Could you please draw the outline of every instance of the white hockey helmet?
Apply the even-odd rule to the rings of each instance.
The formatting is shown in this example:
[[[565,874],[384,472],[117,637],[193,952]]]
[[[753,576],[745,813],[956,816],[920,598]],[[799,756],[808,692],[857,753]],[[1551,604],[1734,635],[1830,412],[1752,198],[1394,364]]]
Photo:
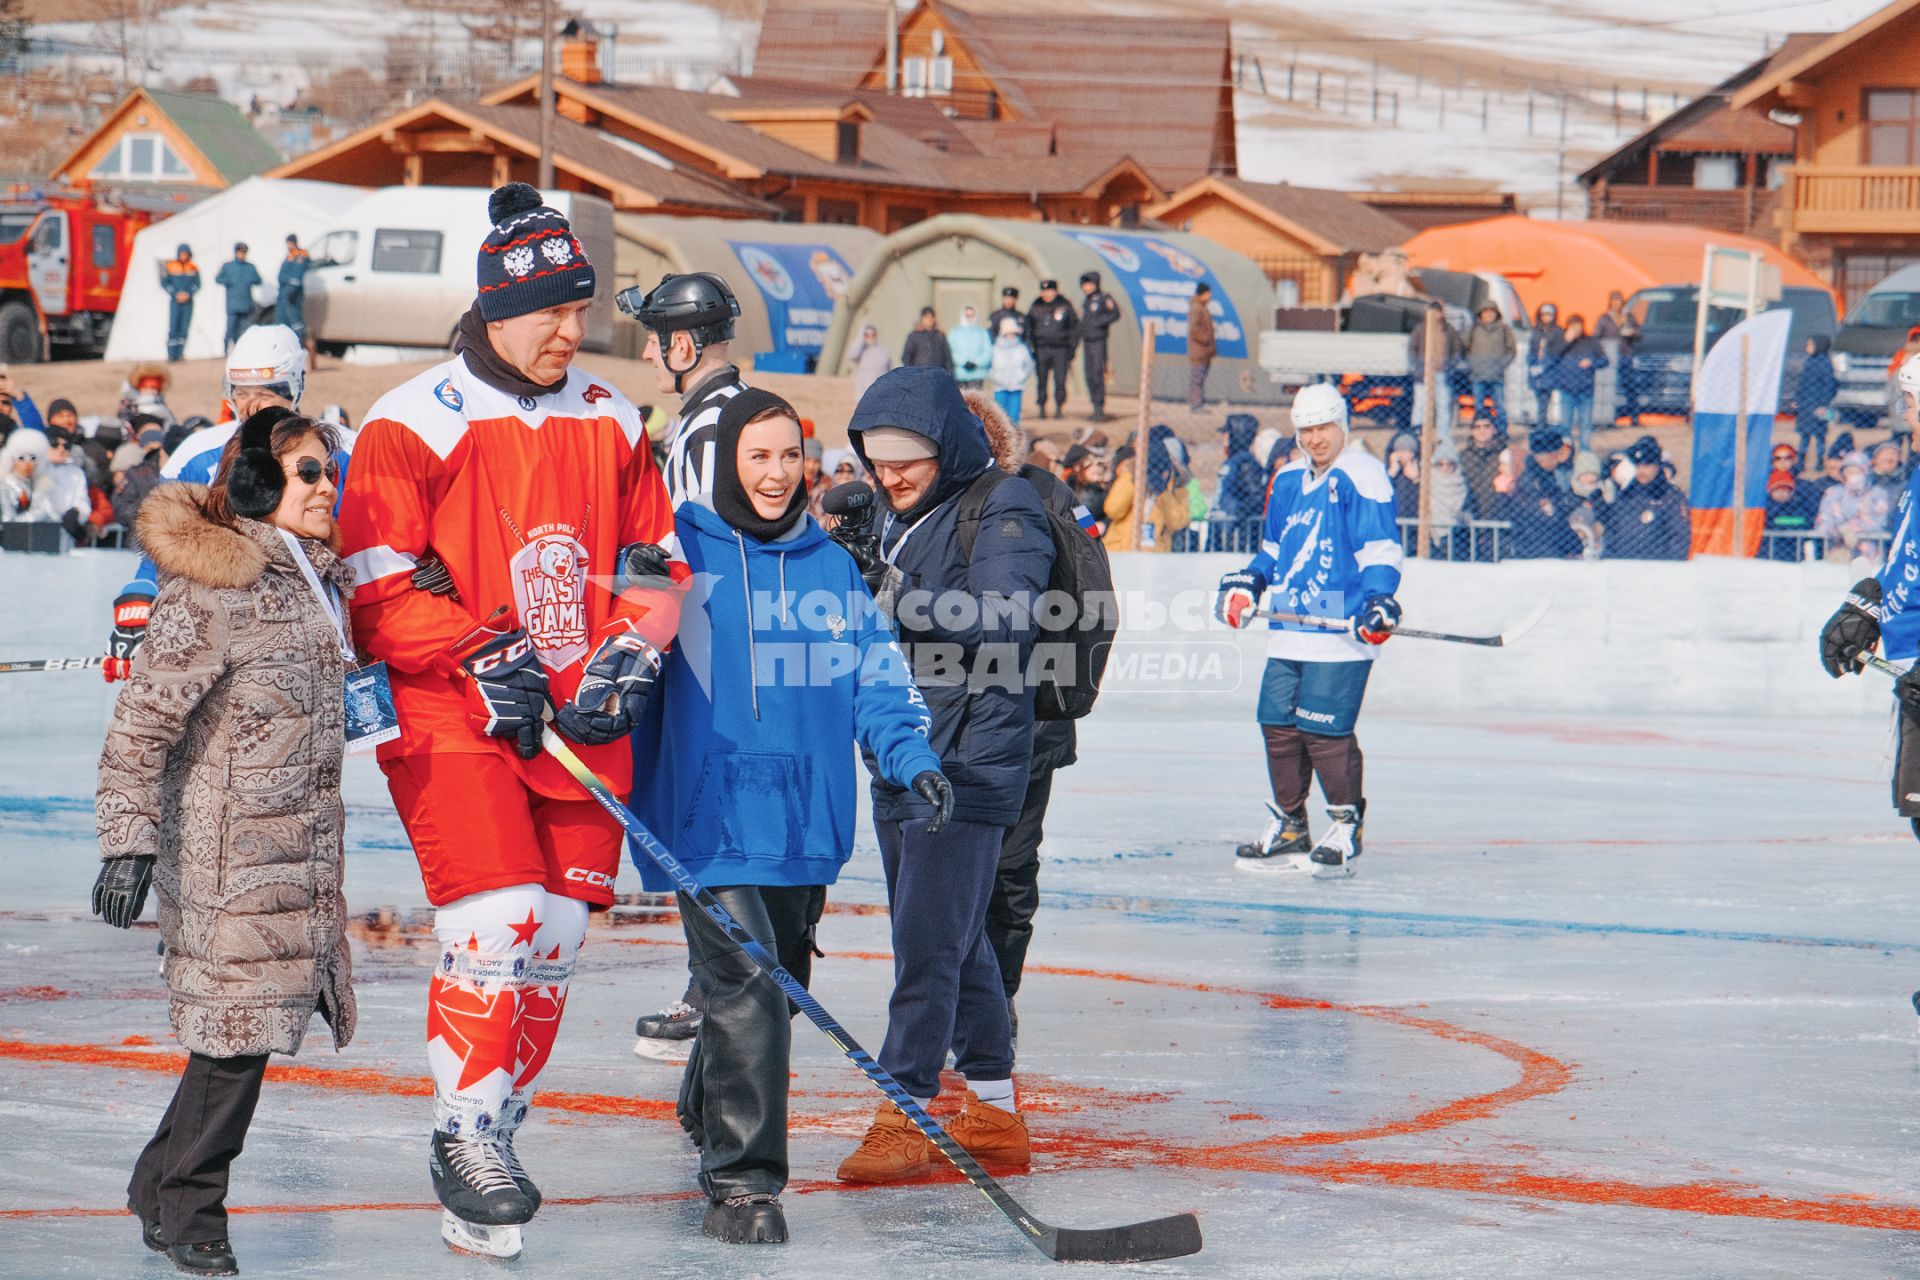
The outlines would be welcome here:
[[[1327,383],[1318,383],[1303,387],[1295,396],[1291,412],[1292,425],[1296,433],[1302,428],[1334,423],[1344,432],[1348,430],[1349,415],[1346,400],[1338,387]]]
[[[1899,391],[1915,397],[1916,404],[1920,404],[1920,353],[1907,358],[1898,369],[1896,379]]]
[[[284,398],[297,410],[303,393],[307,364],[305,351],[298,337],[290,327],[283,325],[255,325],[244,331],[235,342],[227,358],[225,374],[225,396],[231,402],[236,387],[266,387]]]

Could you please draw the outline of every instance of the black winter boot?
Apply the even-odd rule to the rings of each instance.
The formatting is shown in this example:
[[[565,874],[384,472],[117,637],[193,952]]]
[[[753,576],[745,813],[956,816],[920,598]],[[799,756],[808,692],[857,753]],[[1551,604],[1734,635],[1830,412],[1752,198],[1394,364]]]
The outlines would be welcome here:
[[[166,1251],[179,1272],[198,1276],[226,1276],[239,1274],[239,1269],[229,1241],[223,1238],[219,1240],[167,1246]]]
[[[780,1244],[788,1242],[788,1229],[777,1197],[765,1192],[734,1196],[711,1203],[705,1214],[703,1229],[706,1235],[726,1243],[751,1244],[757,1243]]]

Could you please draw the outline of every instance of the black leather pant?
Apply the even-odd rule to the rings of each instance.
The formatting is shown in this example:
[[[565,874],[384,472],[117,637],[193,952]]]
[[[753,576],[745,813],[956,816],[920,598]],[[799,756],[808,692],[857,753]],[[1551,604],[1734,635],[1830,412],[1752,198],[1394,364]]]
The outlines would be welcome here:
[[[1047,768],[1031,776],[1019,818],[1003,839],[993,894],[987,910],[986,935],[997,959],[1005,993],[1011,1000],[1020,988],[1028,948],[1034,932],[1033,921],[1039,903],[1038,878],[1040,867],[1039,852],[1054,770]]]
[[[191,1052],[174,1095],[152,1139],[139,1156],[129,1188],[129,1206],[144,1222],[159,1221],[166,1242],[190,1245],[228,1237],[225,1204],[231,1163],[240,1154],[255,1110],[268,1060],[268,1055],[216,1058]]]
[[[788,1180],[787,1119],[792,1007],[776,983],[684,894],[679,902],[696,984],[705,1001],[705,1016],[682,1080],[677,1115],[701,1151],[700,1185],[711,1200],[756,1193],[779,1194]],[[810,979],[814,929],[825,907],[826,887],[709,886],[711,893],[737,922],[774,953],[782,967],[805,986]]]

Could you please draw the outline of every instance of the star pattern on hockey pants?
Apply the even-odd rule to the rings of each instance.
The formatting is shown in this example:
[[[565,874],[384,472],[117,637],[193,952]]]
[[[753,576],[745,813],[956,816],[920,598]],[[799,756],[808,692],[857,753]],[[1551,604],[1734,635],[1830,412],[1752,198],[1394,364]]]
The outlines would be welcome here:
[[[516,1024],[520,1010],[521,992],[509,986],[488,993],[435,974],[429,994],[427,1040],[442,1039],[451,1051],[461,1056],[462,1066],[455,1089],[464,1091],[496,1070],[512,1071],[517,1043]]]

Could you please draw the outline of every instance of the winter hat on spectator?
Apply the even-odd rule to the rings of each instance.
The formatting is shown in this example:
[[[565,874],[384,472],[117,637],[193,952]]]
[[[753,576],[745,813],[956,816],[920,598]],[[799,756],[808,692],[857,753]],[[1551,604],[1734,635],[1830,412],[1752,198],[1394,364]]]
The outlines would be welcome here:
[[[823,443],[817,438],[803,438],[803,457],[818,461],[823,459],[824,453]]]
[[[1662,461],[1663,453],[1657,441],[1652,436],[1642,436],[1631,445],[1626,452],[1628,459],[1637,465],[1657,465]]]
[[[1420,451],[1420,444],[1418,439],[1412,432],[1397,432],[1391,439],[1388,448],[1388,454],[1403,451],[1411,452],[1417,455]]]
[[[110,447],[117,445],[126,439],[126,431],[123,423],[118,418],[103,420],[97,415],[88,415],[80,418],[81,431],[90,438]]]
[[[167,436],[166,428],[155,422],[141,428],[137,437],[137,446],[143,449],[149,449],[164,444]]]
[[[1766,487],[1769,494],[1773,494],[1777,490],[1784,489],[1790,495],[1796,486],[1796,480],[1794,475],[1791,471],[1783,470],[1775,470],[1769,473]]]
[[[595,272],[565,217],[544,203],[540,192],[529,184],[515,182],[496,189],[488,200],[488,215],[493,225],[477,255],[478,307],[486,321],[503,320],[574,301],[591,300],[595,290]]]
[[[1451,440],[1443,438],[1437,442],[1432,457],[1433,465],[1453,465],[1458,466],[1460,461],[1458,449]]]
[[[42,432],[32,428],[20,427],[8,434],[4,446],[0,446],[0,473],[10,473],[15,462],[22,457],[31,458],[36,465],[45,464],[48,453],[48,437]]]
[[[1261,467],[1269,466],[1275,444],[1283,437],[1283,433],[1276,427],[1268,426],[1259,430],[1254,437],[1250,447],[1254,459]]]
[[[899,463],[938,457],[938,450],[933,440],[923,435],[903,428],[882,426],[869,428],[864,431],[862,440],[867,458],[873,462]]]
[[[1828,457],[1845,457],[1855,452],[1855,441],[1850,431],[1844,431],[1834,438]]]
[[[78,418],[77,410],[72,401],[64,398],[58,398],[50,402],[45,410],[44,417],[49,421],[63,412],[73,413]]]
[[[1529,437],[1529,451],[1535,454],[1551,453],[1559,449],[1565,442],[1565,437],[1558,431],[1549,427],[1541,427],[1534,430]]]

